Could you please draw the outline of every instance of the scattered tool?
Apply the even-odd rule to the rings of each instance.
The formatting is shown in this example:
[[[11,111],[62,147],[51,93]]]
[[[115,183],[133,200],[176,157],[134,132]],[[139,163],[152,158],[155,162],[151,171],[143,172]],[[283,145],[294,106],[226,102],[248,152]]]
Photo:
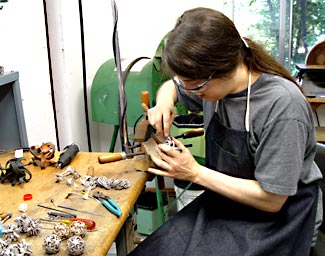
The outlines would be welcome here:
[[[52,206],[56,207],[55,202],[54,204],[54,199],[53,198],[49,201],[54,205]]]
[[[200,136],[204,134],[204,129],[202,128],[196,128],[198,129],[189,130],[179,135],[173,137],[177,139],[179,138],[186,139]]]
[[[54,212],[48,212],[47,214],[50,216],[52,216],[56,218],[67,218],[65,219],[73,218],[77,218],[77,215],[75,214],[70,213]]]
[[[69,210],[80,212],[90,214],[92,215],[103,216],[103,215],[97,213],[81,210],[80,210],[70,207],[62,205],[58,205],[59,208],[63,208]]]
[[[66,214],[71,215],[73,214],[70,213],[59,209],[46,206],[39,204],[37,204],[37,206],[47,209],[52,210]]]
[[[57,163],[59,168],[61,169],[70,164],[73,159],[79,151],[79,149],[77,145],[75,144],[70,144],[64,148],[62,153],[60,154],[59,159]]]
[[[6,221],[12,217],[12,213],[8,213],[2,220],[1,222],[2,224],[6,222]]]
[[[105,207],[111,212],[118,217],[119,217],[123,214],[122,213],[119,207],[116,202],[109,197],[110,196],[105,195],[101,192],[99,191],[97,191],[93,193],[92,196],[100,202]]]
[[[63,218],[58,220],[42,219],[43,218],[39,219],[42,221],[55,222],[59,222],[64,223],[68,225],[72,224],[73,221],[80,221],[84,223],[88,231],[89,230],[94,230],[96,226],[96,225],[95,221],[89,219],[77,218]]]
[[[137,155],[142,155],[146,153],[140,151],[140,152],[131,153],[119,152],[112,153],[108,153],[104,155],[99,156],[98,159],[99,163],[101,164],[113,162],[117,161],[124,160],[127,158],[130,158]]]
[[[2,219],[6,217],[7,213],[3,211],[0,211],[0,223]]]

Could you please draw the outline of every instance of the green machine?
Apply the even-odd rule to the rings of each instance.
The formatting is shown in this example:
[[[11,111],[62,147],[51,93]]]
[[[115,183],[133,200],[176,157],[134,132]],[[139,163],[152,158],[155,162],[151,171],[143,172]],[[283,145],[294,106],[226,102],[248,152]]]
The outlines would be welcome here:
[[[141,57],[131,62],[128,67],[124,70],[125,88],[127,103],[127,107],[126,114],[128,126],[131,128],[142,114],[141,99],[141,91],[148,91],[150,95],[150,102],[151,106],[155,105],[156,92],[162,83],[168,79],[162,75],[161,68],[161,61],[163,48],[165,44],[166,37],[164,37],[159,46],[155,54],[154,58],[149,61],[143,66],[141,70],[132,71],[132,66],[139,62],[149,58],[145,57]],[[115,62],[114,59],[110,59],[101,65],[94,77],[91,89],[91,97],[92,117],[93,121],[110,124],[119,125],[118,106],[118,85]]]

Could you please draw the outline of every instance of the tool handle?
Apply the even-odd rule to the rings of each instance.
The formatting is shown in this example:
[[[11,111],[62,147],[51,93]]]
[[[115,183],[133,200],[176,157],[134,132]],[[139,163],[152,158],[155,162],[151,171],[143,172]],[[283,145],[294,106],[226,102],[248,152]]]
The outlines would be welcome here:
[[[182,133],[182,134],[175,137],[176,139],[178,138],[182,138],[184,139],[196,137],[200,136],[204,134],[204,129],[202,128],[198,128],[196,129],[190,130],[186,132]]]
[[[77,145],[76,144],[73,144],[69,145],[64,148],[62,153],[60,154],[59,159],[57,163],[59,168],[61,168],[61,169],[70,164],[73,159],[79,151],[79,149]]]
[[[76,218],[77,216],[76,214],[72,214],[71,212],[71,214],[67,213],[55,212],[48,212],[48,215],[56,217],[67,218],[67,219],[72,218]]]
[[[77,218],[70,218],[69,220],[73,222],[74,221],[80,221],[84,223],[85,223],[86,228],[89,230],[94,230],[96,226],[96,225],[95,221],[89,219]]]
[[[118,205],[111,199],[107,199],[105,200],[101,200],[101,203],[111,212],[118,217],[119,217],[123,214],[122,213]]]
[[[150,108],[150,95],[148,91],[142,91],[141,94],[141,100],[142,104],[143,104],[148,108]]]
[[[126,154],[125,152],[121,152],[119,153],[109,153],[104,155],[98,156],[98,160],[100,164],[108,163],[122,160],[126,159]]]

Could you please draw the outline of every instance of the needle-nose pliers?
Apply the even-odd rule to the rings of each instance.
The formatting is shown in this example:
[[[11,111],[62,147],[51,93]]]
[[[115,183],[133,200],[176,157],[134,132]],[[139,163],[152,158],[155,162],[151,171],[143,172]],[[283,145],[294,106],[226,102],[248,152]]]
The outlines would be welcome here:
[[[101,202],[101,204],[111,212],[118,217],[119,217],[123,214],[122,213],[119,207],[115,201],[110,198],[110,197],[99,191],[97,191],[92,194],[92,195],[94,198]]]

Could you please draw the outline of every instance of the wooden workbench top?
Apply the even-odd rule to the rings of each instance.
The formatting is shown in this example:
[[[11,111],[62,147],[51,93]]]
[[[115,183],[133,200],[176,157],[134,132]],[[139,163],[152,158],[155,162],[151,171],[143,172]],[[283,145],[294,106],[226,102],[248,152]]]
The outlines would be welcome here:
[[[25,194],[32,194],[32,200],[26,201],[28,208],[26,215],[35,218],[45,218],[49,210],[36,206],[39,204],[54,207],[50,200],[53,199],[55,205],[64,205],[87,211],[95,212],[104,216],[98,216],[72,211],[69,212],[76,214],[81,218],[92,219],[96,221],[96,231],[92,232],[88,232],[84,239],[85,243],[85,253],[82,255],[105,255],[111,246],[120,230],[146,182],[148,177],[147,173],[135,170],[134,165],[135,158],[107,164],[99,164],[97,158],[100,155],[105,153],[97,153],[79,152],[72,162],[70,166],[78,172],[82,176],[87,174],[89,168],[94,168],[94,176],[104,176],[114,179],[128,179],[131,184],[130,188],[121,190],[112,189],[108,190],[98,187],[92,191],[99,190],[108,195],[120,206],[123,215],[119,218],[111,213],[99,203],[92,199],[84,200],[80,195],[72,195],[67,199],[65,199],[68,193],[77,190],[72,186],[68,186],[65,181],[56,183],[56,178],[55,173],[62,173],[67,167],[62,170],[55,167],[48,167],[42,170],[38,167],[32,165],[25,167],[31,171],[33,176],[31,180],[27,183],[12,186],[8,181],[4,184],[0,184],[0,211],[12,212],[13,217],[4,224],[14,223],[14,218],[19,217],[22,213],[18,211],[19,205],[24,202],[23,198]],[[27,237],[26,234],[20,234],[20,240],[25,239],[32,244],[33,255],[46,255],[42,247],[44,237],[53,231],[43,229],[38,237]],[[3,167],[7,160],[13,158],[13,154],[7,154],[5,155],[0,155],[0,162]],[[66,241],[61,242],[61,250],[57,255],[69,255],[66,246]],[[52,228],[54,224],[49,224],[44,222],[42,226]],[[85,188],[80,184],[80,180],[76,180],[75,184],[79,185],[79,188]],[[27,163],[30,157],[30,153],[25,153]]]

